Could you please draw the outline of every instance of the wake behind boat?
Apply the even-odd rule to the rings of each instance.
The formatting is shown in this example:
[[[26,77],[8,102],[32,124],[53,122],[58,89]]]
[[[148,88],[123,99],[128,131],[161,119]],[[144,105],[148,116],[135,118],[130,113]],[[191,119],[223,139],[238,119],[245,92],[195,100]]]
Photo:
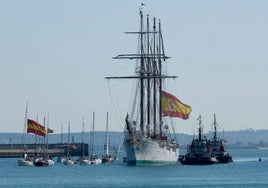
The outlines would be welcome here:
[[[126,116],[125,120],[124,141],[124,145],[126,153],[127,162],[129,165],[172,164],[177,164],[179,153],[179,144],[176,139],[174,134],[172,138],[168,124],[168,117],[178,117],[187,120],[191,111],[191,107],[183,103],[173,95],[164,91],[163,88],[166,88],[163,80],[169,78],[175,79],[177,76],[164,75],[163,72],[164,64],[161,63],[169,58],[165,54],[160,20],[158,24],[156,18],[153,18],[153,26],[150,30],[149,15],[147,15],[146,24],[146,28],[144,25],[144,19],[142,11],[140,11],[140,28],[138,32],[126,32],[126,34],[138,34],[139,38],[139,50],[137,54],[125,54],[114,57],[114,59],[124,59],[137,60],[136,72],[137,76],[110,77],[106,77],[106,79],[135,79],[137,82],[137,89],[135,93],[134,102],[132,106],[131,113]]]

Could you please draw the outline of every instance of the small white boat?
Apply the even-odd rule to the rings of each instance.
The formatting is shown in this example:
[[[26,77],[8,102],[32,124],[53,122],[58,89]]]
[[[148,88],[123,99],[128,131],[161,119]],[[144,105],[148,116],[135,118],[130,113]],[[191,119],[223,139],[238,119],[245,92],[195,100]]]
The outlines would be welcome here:
[[[80,158],[79,163],[81,165],[90,165],[91,164],[91,160],[86,158]]]
[[[80,165],[87,165],[91,164],[91,160],[85,156],[85,151],[84,136],[84,118],[83,116],[83,121],[82,136],[82,154],[79,158],[78,160]]]
[[[64,162],[63,161],[64,165],[74,165],[75,163],[71,158],[69,154],[70,146],[70,122],[69,120],[68,133],[68,139],[67,152],[67,156]]]
[[[55,164],[55,161],[51,158],[47,158],[46,161],[49,167],[50,166],[51,166]]]
[[[24,153],[27,151],[27,147],[24,144],[25,132],[26,131],[23,131],[22,142],[23,147],[24,145],[23,151],[23,156],[22,158],[18,160],[18,165],[21,166],[33,166],[33,160],[27,156],[27,153]],[[24,130],[26,130],[27,124],[27,115],[28,103],[26,103],[25,119],[24,124]]]
[[[93,159],[91,160],[91,164],[95,164],[96,165],[102,163],[102,160],[98,158]]]
[[[24,154],[23,158],[19,159],[18,161],[18,165],[21,166],[33,166],[33,160],[31,160],[28,156],[27,158],[27,154]]]
[[[66,165],[74,165],[76,163],[70,158],[67,159],[63,162],[65,166]]]
[[[102,163],[102,161],[94,152],[94,135],[95,129],[94,131],[95,127],[95,112],[93,112],[93,122],[91,135],[90,142],[90,146],[91,154],[90,156],[91,164],[96,165]]]
[[[106,133],[105,137],[104,150],[104,155],[102,157],[102,163],[110,163],[114,161],[114,159],[109,153],[109,143],[108,128],[108,113],[107,111],[106,126]]]
[[[36,157],[33,163],[35,166],[51,166],[55,164],[55,163],[53,159],[54,158],[46,157]]]
[[[62,163],[66,160],[66,158],[62,156],[58,156],[57,158],[57,162]]]
[[[105,155],[104,157],[103,155],[102,162],[103,163],[110,163],[114,161],[114,158],[110,155]]]

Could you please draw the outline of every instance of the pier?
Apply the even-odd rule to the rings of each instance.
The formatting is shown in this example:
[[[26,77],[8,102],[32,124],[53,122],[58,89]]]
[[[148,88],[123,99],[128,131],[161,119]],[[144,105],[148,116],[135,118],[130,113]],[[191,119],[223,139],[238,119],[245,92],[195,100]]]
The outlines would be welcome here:
[[[44,147],[44,144],[0,144],[0,158],[2,158],[21,157],[25,151],[25,154],[26,152],[28,156],[33,157],[33,156],[47,154],[51,156],[55,156],[66,155],[67,147],[69,146],[66,144],[52,143],[50,144],[49,144]],[[82,154],[83,143],[73,143],[69,145],[70,153],[71,156],[81,156]],[[88,156],[88,144],[84,143],[84,155]],[[49,149],[45,149],[46,146]]]

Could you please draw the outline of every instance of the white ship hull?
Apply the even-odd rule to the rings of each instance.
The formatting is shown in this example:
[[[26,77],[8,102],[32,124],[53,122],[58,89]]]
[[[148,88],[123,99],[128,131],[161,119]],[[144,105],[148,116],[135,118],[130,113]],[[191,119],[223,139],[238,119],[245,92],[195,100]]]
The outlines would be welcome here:
[[[163,145],[167,145],[168,141],[167,140],[163,141],[149,139],[147,138],[143,138],[138,141],[134,138],[134,140],[132,136],[128,136],[126,135],[124,143],[127,159],[127,163],[130,165],[158,165],[173,164],[177,164],[178,162],[179,150],[178,146],[177,148],[171,148]]]

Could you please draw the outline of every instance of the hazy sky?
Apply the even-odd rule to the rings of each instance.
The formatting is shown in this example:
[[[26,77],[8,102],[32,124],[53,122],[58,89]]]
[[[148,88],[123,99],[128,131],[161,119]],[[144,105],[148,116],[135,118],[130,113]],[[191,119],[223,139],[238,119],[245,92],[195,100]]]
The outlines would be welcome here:
[[[108,82],[103,77],[126,75],[133,72],[133,62],[112,60],[112,57],[122,53],[131,53],[136,51],[136,37],[125,35],[124,31],[138,31],[139,25],[139,9],[141,2],[145,3],[144,14],[149,14],[161,19],[166,54],[171,57],[168,61],[170,73],[180,76],[175,83],[173,92],[181,101],[192,106],[192,112],[188,120],[177,119],[176,131],[191,134],[196,130],[198,114],[202,114],[206,132],[210,130],[214,112],[221,130],[258,129],[267,129],[268,83],[267,71],[268,67],[268,0],[226,0],[222,1],[208,0],[169,0],[146,0],[142,1],[124,0],[105,1],[101,0],[76,1],[60,0],[55,1],[19,0],[0,1],[0,84],[1,88],[0,97],[0,132],[23,132],[26,103],[28,101],[28,117],[42,122],[44,116],[49,116],[49,125],[56,133],[60,133],[62,124],[67,133],[67,124],[70,119],[72,132],[80,132],[82,128],[82,117],[85,117],[85,131],[91,130],[92,124],[92,112],[96,111],[96,118],[95,125],[97,130],[105,130],[106,112],[109,111],[109,129],[122,131],[124,124],[124,118],[128,110],[130,91],[128,87],[129,81],[116,81]],[[118,88],[118,95],[111,94]],[[119,111],[112,107],[115,103]]]

